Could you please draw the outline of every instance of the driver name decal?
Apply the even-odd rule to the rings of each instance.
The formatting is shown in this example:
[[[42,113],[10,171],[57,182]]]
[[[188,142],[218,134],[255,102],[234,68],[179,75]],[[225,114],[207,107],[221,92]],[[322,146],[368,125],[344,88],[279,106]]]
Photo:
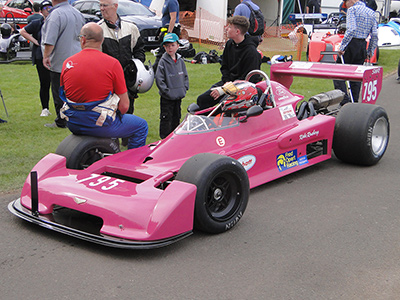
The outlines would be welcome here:
[[[306,133],[302,134],[299,135],[299,140],[304,140],[302,139],[309,138],[314,136],[318,136],[319,135],[319,131],[314,129],[312,132],[310,131]]]
[[[217,145],[221,147],[225,146],[225,140],[222,136],[218,136],[216,139],[216,141]]]
[[[276,162],[279,171],[281,172],[297,166],[303,165],[308,163],[307,157],[305,156],[298,157],[297,153],[297,149],[290,151],[277,155]]]
[[[247,155],[238,159],[238,160],[244,168],[247,171],[251,169],[254,165],[256,161],[256,157],[252,155]]]
[[[282,120],[288,120],[288,119],[296,117],[295,113],[293,109],[292,105],[285,105],[287,106],[279,107],[279,108],[282,118]]]

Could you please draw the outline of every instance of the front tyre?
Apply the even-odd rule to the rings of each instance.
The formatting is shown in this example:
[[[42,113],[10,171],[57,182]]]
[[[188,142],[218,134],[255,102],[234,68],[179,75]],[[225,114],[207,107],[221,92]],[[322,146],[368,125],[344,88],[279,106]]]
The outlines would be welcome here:
[[[197,189],[195,204],[194,221],[194,228],[211,233],[220,233],[228,230],[235,226],[242,217],[248,203],[249,191],[249,183],[247,173],[240,163],[234,159],[229,157],[210,153],[203,153],[194,156],[185,162],[177,174],[176,180],[187,182],[196,185]]]
[[[350,103],[345,105],[340,109],[335,126],[333,144],[333,150],[337,158],[344,162],[369,166],[377,164],[384,154],[388,146],[390,129],[388,117],[386,111],[382,107],[374,105],[361,103],[357,104]]]
[[[68,136],[61,142],[56,150],[56,154],[66,157],[66,167],[70,169],[84,169],[86,168],[95,162],[103,158],[107,155],[114,154],[120,151],[118,141],[113,139],[71,134]]]

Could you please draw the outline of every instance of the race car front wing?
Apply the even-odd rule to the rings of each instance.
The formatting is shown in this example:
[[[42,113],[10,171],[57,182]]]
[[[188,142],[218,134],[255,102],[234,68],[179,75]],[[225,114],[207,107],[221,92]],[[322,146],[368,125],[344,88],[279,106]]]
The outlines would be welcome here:
[[[49,229],[87,241],[110,247],[130,249],[150,249],[162,247],[169,245],[187,237],[193,233],[192,231],[186,232],[166,239],[151,241],[138,241],[112,237],[101,234],[99,231],[102,225],[102,220],[94,216],[86,214],[66,208],[56,208],[52,214],[38,214],[22,206],[19,198],[8,204],[9,211],[18,217],[24,220]],[[75,217],[71,216],[75,213]]]

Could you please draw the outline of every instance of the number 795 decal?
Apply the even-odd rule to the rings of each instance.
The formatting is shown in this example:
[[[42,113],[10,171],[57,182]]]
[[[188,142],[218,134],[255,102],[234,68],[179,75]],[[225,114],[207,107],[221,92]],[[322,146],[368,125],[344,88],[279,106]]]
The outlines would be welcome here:
[[[364,83],[363,94],[363,102],[369,102],[374,101],[375,103],[377,96],[377,80],[373,80],[373,81],[366,82]]]
[[[365,70],[363,75],[362,92],[362,102],[364,103],[375,104],[376,101],[378,97],[382,87],[382,84],[383,72],[381,67],[373,67],[375,68],[370,68]]]
[[[103,190],[108,190],[112,189],[116,187],[121,183],[125,182],[125,180],[119,179],[113,179],[112,177],[106,176],[102,176],[99,174],[91,174],[91,176],[89,177],[78,180],[77,183],[81,183],[87,181],[89,186],[94,187],[98,186]]]

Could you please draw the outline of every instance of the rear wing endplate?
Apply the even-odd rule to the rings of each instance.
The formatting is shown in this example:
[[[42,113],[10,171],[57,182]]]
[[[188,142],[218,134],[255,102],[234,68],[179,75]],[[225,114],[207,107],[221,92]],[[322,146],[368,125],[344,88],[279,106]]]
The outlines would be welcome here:
[[[375,104],[382,87],[383,73],[383,68],[378,66],[350,65],[352,64],[338,64],[313,62],[291,61],[293,62],[278,63],[271,66],[270,79],[278,82],[285,86],[289,89],[293,81],[293,76],[327,79],[338,80],[345,80],[362,82],[362,91],[361,98],[363,103]]]

